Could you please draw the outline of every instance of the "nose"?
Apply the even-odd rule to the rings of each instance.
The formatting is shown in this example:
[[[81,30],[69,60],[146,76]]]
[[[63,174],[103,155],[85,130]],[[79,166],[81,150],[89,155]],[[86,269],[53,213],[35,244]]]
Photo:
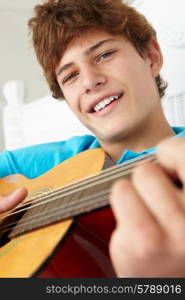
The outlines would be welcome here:
[[[106,78],[105,74],[104,74],[99,70],[95,67],[93,68],[88,67],[83,73],[83,86],[86,94],[88,94],[99,89],[103,86],[105,85],[107,79]]]

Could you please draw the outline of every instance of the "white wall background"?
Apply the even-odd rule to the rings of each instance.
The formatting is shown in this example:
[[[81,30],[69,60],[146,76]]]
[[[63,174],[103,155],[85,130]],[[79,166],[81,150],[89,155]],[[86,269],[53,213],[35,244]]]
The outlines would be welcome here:
[[[49,91],[40,67],[37,62],[31,45],[28,33],[27,21],[32,15],[33,7],[41,1],[37,0],[0,0],[0,151],[4,149],[4,140],[2,128],[2,112],[5,102],[2,92],[2,85],[8,80],[23,80],[26,87],[26,96],[25,101],[30,102],[48,93]]]

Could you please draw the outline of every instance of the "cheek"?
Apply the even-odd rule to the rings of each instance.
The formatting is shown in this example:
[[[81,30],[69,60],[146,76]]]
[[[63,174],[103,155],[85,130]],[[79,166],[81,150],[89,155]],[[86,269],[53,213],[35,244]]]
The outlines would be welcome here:
[[[64,94],[66,101],[69,107],[73,113],[77,116],[81,115],[80,114],[80,101],[78,95],[75,94],[75,92],[73,93]]]
[[[73,93],[69,90],[63,89],[63,91],[64,97],[69,107],[73,110],[74,110],[77,102],[76,100],[75,89]]]
[[[128,76],[128,77],[132,85],[135,89],[136,93],[139,95],[143,95],[148,94],[149,91],[151,86],[153,85],[153,81],[154,81],[150,71],[149,70],[145,65],[143,65],[136,67]]]
[[[75,114],[79,113],[81,111],[80,106],[81,102],[81,93],[78,85],[77,84],[73,85],[75,84],[67,86],[63,89],[63,93],[65,98],[68,105]]]
[[[129,86],[132,87],[138,84],[138,83],[141,79],[141,70],[140,66],[136,66],[138,65],[133,61],[133,63],[129,58],[128,60],[123,62],[121,59],[117,61],[117,65],[115,69],[115,65],[114,68],[112,67],[113,72],[111,72],[112,75],[110,76],[114,76],[115,75],[116,80],[129,87]]]

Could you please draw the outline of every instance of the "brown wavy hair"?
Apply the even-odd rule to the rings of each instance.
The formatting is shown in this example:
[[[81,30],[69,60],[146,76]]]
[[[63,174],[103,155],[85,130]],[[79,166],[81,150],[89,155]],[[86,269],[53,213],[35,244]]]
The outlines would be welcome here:
[[[150,41],[153,38],[157,39],[156,32],[143,15],[139,13],[133,8],[122,2],[122,0],[49,0],[35,7],[35,16],[29,20],[28,24],[32,38],[34,48],[39,62],[44,70],[44,74],[51,90],[53,97],[58,98],[63,98],[64,96],[60,87],[56,79],[55,69],[59,62],[66,48],[71,41],[80,34],[90,29],[100,29],[112,34],[121,34],[127,38],[134,46],[141,56],[147,48]],[[164,95],[167,85],[163,80],[159,74],[156,78],[156,82],[160,96],[161,97]]]

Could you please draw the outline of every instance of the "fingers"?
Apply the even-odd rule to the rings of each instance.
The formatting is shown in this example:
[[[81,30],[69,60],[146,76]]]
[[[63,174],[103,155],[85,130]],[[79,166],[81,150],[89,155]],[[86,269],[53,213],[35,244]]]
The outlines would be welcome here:
[[[125,239],[124,232],[123,232],[117,228],[118,229],[114,230],[111,236],[109,246],[109,251],[112,263],[116,272],[116,274],[117,276],[122,278],[124,277],[128,277],[128,273],[129,273],[126,268],[125,259],[127,259],[126,250],[124,246],[126,243],[128,248],[130,248],[127,242],[125,242]]]
[[[117,219],[118,223],[123,223],[124,218],[136,223],[140,223],[140,220],[151,222],[151,219],[155,220],[159,227],[163,228],[168,234],[177,235],[177,231],[182,232],[185,228],[185,191],[176,187],[169,176],[169,173],[177,172],[181,180],[185,183],[185,141],[184,137],[179,139],[171,139],[162,143],[159,147],[157,155],[158,155],[160,161],[160,165],[156,165],[151,163],[143,164],[136,168],[131,179],[131,184],[127,181],[121,182],[114,186],[111,199],[112,206]]]
[[[13,208],[25,198],[27,194],[27,190],[24,188],[20,188],[13,193],[6,195],[1,195],[0,198],[0,213],[3,213]]]
[[[147,259],[151,260],[151,257],[155,256],[156,252],[156,249],[163,245],[163,232],[160,226],[156,221],[155,218],[147,207],[132,183],[127,180],[120,180],[113,185],[110,197],[110,203],[117,222],[116,227],[111,237],[109,246],[110,256],[117,275],[120,277],[140,276],[148,266],[148,262]]]
[[[161,230],[156,221],[154,217],[143,201],[141,197],[134,187],[133,187],[132,183],[127,180],[123,180],[116,182],[113,186],[110,197],[110,202],[115,216],[117,221],[117,228],[125,226],[127,232],[125,234],[130,236],[135,235],[139,236],[145,232],[145,238],[152,235],[157,235]]]
[[[184,184],[185,184],[185,138],[172,138],[164,141],[160,144],[157,150],[157,155],[159,163],[171,174],[173,175],[177,175]]]
[[[184,240],[185,226],[185,187],[179,189],[174,183],[172,178],[178,177],[185,185],[185,139],[173,139],[166,141],[160,145],[157,154],[160,164],[146,163],[135,168],[131,177],[130,181],[124,180],[115,183],[112,189],[110,200],[111,205],[116,218],[117,224],[110,241],[110,252],[114,266],[118,276],[145,276],[175,276],[184,275],[184,270],[185,244]]]
[[[132,182],[143,201],[157,221],[160,224],[167,234],[176,237],[178,230],[183,231],[179,228],[183,228],[185,231],[185,205],[182,204],[182,190],[180,190],[173,184],[171,180],[166,174],[164,170],[159,166],[150,163],[140,166],[136,169],[133,175]]]

